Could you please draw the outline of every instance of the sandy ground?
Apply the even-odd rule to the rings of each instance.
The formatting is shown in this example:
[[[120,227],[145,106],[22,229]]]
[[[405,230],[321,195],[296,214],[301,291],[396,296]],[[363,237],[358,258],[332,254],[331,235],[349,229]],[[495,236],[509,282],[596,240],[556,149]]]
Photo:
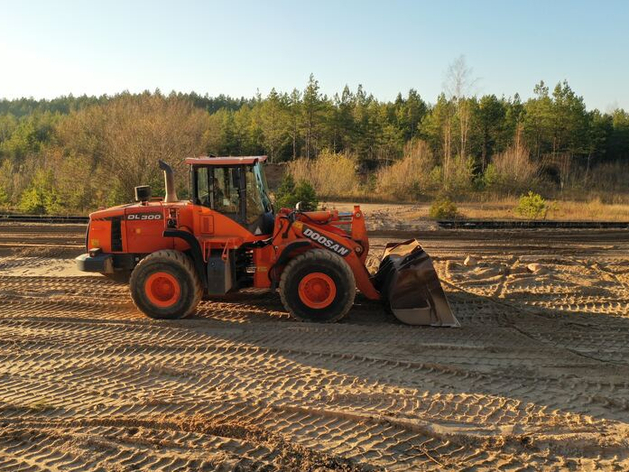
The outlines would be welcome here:
[[[103,277],[76,276],[70,258],[81,251],[82,229],[58,226],[46,232],[28,225],[2,226],[0,235],[0,470],[36,471],[225,470],[629,470],[629,236],[626,232],[458,232],[428,231],[420,236],[434,258],[461,329],[410,327],[399,324],[378,305],[358,296],[356,306],[342,322],[330,325],[299,323],[287,317],[277,295],[252,291],[224,300],[203,301],[194,319],[176,321],[151,321],[135,311],[126,288]],[[372,239],[375,256],[391,237]],[[462,261],[472,253],[479,262],[466,266]],[[14,241],[25,241],[17,250]]]

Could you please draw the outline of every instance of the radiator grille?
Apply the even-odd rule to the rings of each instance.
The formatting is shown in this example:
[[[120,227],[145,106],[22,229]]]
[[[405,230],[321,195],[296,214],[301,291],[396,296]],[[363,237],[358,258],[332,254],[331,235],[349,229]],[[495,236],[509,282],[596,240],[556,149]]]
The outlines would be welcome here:
[[[121,222],[121,217],[114,217],[111,221],[111,251],[123,251],[122,241]]]

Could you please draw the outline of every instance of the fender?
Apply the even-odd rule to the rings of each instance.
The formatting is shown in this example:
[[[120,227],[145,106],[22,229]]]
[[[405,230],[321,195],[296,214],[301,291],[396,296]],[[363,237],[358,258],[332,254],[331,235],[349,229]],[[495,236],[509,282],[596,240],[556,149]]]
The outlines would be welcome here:
[[[312,247],[312,245],[309,241],[303,240],[298,240],[290,243],[284,248],[278,259],[269,271],[269,278],[271,278],[271,290],[276,290],[279,283],[279,278],[275,277],[272,277],[274,267],[280,267],[278,266],[286,265],[289,261],[292,255],[295,251],[299,249],[308,247]]]
[[[190,254],[197,272],[201,280],[204,290],[207,289],[207,276],[204,269],[204,261],[202,251],[199,242],[193,234],[186,231],[172,229],[168,229],[163,232],[163,237],[170,237],[179,238],[185,241],[190,247]]]
[[[293,252],[298,249],[306,247],[310,247],[313,245],[309,241],[303,240],[298,240],[300,241],[295,241],[288,244],[283,250],[275,264],[276,265],[285,265],[289,260]]]

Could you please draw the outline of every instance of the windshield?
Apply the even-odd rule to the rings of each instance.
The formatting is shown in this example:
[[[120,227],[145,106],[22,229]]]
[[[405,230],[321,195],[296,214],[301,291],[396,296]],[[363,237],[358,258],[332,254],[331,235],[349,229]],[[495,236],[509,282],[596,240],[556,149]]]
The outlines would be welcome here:
[[[249,224],[254,223],[263,212],[264,214],[265,210],[261,188],[257,177],[252,167],[246,169],[246,222]]]
[[[273,208],[271,200],[269,196],[268,190],[268,186],[265,174],[262,170],[262,166],[260,163],[256,163],[253,167],[253,172],[255,176],[256,180],[256,184],[258,188],[261,195],[263,206],[265,212],[273,212]]]

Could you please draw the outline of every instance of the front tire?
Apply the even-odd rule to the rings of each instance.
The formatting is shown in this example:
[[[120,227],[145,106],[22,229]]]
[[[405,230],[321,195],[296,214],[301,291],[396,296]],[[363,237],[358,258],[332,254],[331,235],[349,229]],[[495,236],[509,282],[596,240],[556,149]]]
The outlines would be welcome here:
[[[356,288],[354,276],[348,264],[339,256],[327,250],[316,248],[294,258],[285,268],[280,279],[279,292],[284,306],[293,317],[301,321],[322,322],[334,322],[340,320],[349,310],[354,302]]]
[[[161,250],[144,257],[133,270],[130,281],[130,291],[134,303],[139,310],[151,318],[160,319],[176,319],[186,317],[194,311],[202,296],[202,286],[193,264],[189,257],[181,252],[173,250]]]

